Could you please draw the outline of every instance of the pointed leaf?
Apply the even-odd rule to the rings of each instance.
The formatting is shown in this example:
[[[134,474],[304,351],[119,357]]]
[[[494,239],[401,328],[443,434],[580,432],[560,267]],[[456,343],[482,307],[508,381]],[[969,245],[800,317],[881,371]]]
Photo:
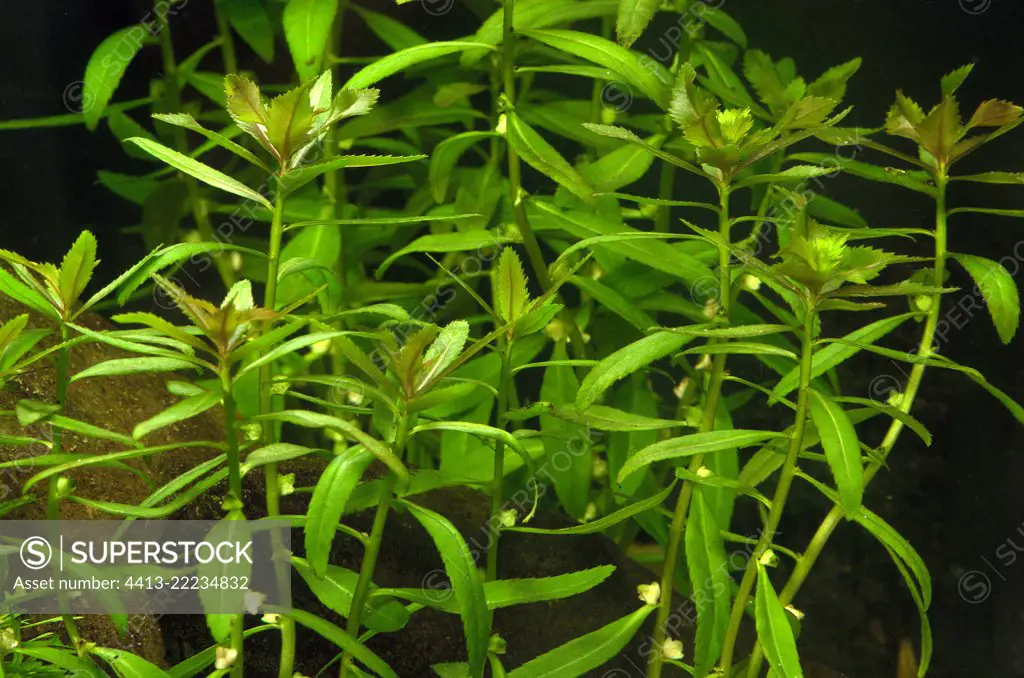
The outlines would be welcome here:
[[[125,72],[150,35],[144,24],[139,23],[120,30],[105,38],[92,54],[87,64],[83,81],[78,83],[81,87],[80,94],[81,112],[87,128],[91,131],[95,130],[122,78]],[[72,92],[70,87],[65,94]]]
[[[326,572],[335,533],[349,496],[356,486],[368,466],[374,457],[367,449],[353,446],[335,457],[321,475],[314,489],[307,513],[307,521],[304,528],[306,556],[313,573],[318,578],[323,578]]]
[[[843,510],[850,517],[861,505],[864,487],[863,468],[859,442],[854,427],[842,407],[828,396],[813,389],[808,391],[811,418],[818,432],[825,455],[837,485]]]
[[[660,441],[637,452],[626,461],[619,473],[619,482],[640,469],[658,461],[708,454],[723,450],[746,447],[771,439],[785,437],[782,432],[736,429],[715,431],[700,432]]]
[[[316,77],[322,71],[324,58],[329,48],[328,44],[338,6],[338,0],[288,0],[283,12],[282,23],[285,35],[296,71],[302,81]]]
[[[679,351],[690,339],[674,332],[663,331],[649,335],[613,353],[604,359],[588,373],[581,384],[576,397],[575,405],[579,410],[584,411],[598,400],[604,392],[619,380],[654,362]]]
[[[509,144],[527,164],[564,187],[586,202],[592,202],[594,190],[571,164],[549,143],[538,133],[512,111],[506,115],[507,125],[506,136]]]
[[[65,309],[71,309],[85,289],[98,262],[96,258],[96,239],[90,231],[83,231],[69,251],[65,256],[60,269],[60,290]]]
[[[661,0],[620,0],[616,24],[616,35],[619,43],[625,47],[630,47],[642,34],[661,7]]]
[[[767,570],[764,565],[758,563],[757,588],[755,602],[755,616],[757,635],[769,665],[778,678],[803,678],[804,673],[801,667],[792,628],[788,620],[786,611],[781,604],[769,578]]]
[[[401,50],[377,60],[365,67],[350,78],[344,86],[344,89],[359,89],[368,87],[383,79],[421,63],[451,54],[468,50],[482,48],[488,51],[493,51],[493,47],[482,43],[463,41],[439,41],[419,45]]]
[[[960,263],[973,279],[976,286],[975,293],[980,293],[984,299],[995,327],[1003,343],[1008,345],[1016,333],[1020,319],[1020,300],[1016,282],[1008,271],[999,263],[980,256],[954,253],[949,255]]]
[[[731,607],[730,601],[731,581],[724,543],[721,534],[722,528],[716,523],[713,512],[704,496],[704,487],[695,491],[685,533],[685,552],[698,618],[697,630],[694,645],[695,676],[699,678],[706,676],[717,660],[722,647],[728,626]]]

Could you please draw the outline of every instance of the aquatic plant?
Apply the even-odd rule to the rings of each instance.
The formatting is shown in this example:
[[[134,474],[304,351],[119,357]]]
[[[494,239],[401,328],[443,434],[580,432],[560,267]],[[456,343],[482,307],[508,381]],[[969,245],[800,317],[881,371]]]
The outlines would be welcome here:
[[[960,372],[992,395],[1023,423],[1024,410],[979,372],[941,354],[943,295],[966,283],[948,269],[955,260],[982,296],[1000,339],[1008,344],[1020,323],[1016,283],[1000,262],[947,249],[949,222],[961,213],[1024,215],[998,206],[950,207],[946,192],[952,181],[1021,184],[1018,172],[952,173],[957,161],[1019,126],[1024,109],[996,99],[982,102],[965,123],[956,96],[972,66],[942,77],[939,103],[927,112],[901,93],[879,129],[847,127],[846,89],[861,60],[841,64],[810,80],[793,63],[750,48],[742,28],[722,9],[696,1],[506,0],[470,37],[434,42],[383,14],[338,0],[288,0],[280,14],[270,2],[216,1],[217,37],[178,63],[170,31],[175,4],[158,3],[151,35],[125,28],[96,48],[83,83],[91,97],[78,115],[3,124],[7,128],[105,122],[133,156],[161,163],[145,177],[102,173],[100,183],[141,207],[140,237],[152,253],[83,303],[96,261],[96,239],[83,232],[59,267],[1,251],[0,291],[56,325],[60,337],[42,350],[25,314],[0,327],[0,377],[55,356],[56,402],[21,401],[13,415],[22,426],[49,424],[56,432],[22,494],[0,508],[6,515],[33,501],[32,488],[45,480],[50,519],[70,500],[117,518],[168,518],[212,494],[222,498],[220,519],[287,517],[302,535],[286,558],[322,605],[346,621],[342,626],[298,608],[267,608],[258,627],[241,615],[207,614],[210,647],[166,671],[133,654],[95,646],[66,615],[66,645],[0,642],[6,676],[40,662],[73,672],[94,655],[123,675],[245,675],[246,645],[254,634],[279,633],[281,678],[295,674],[297,624],[335,643],[340,676],[397,675],[369,642],[382,633],[397,636],[424,607],[460,617],[466,651],[433,669],[441,676],[575,676],[632,651],[649,675],[746,676],[802,677],[796,596],[836,527],[845,519],[866,529],[892,557],[921,615],[918,676],[926,676],[932,656],[928,567],[908,541],[864,503],[865,491],[907,429],[930,445],[931,434],[912,412],[928,368]],[[609,578],[611,566],[525,579],[502,578],[501,535],[514,531],[557,544],[564,536],[603,533],[637,559],[654,545],[660,579],[639,587],[634,611],[506,671],[494,610],[583,594]],[[146,435],[220,407],[225,439],[188,442],[220,453],[160,487],[138,506],[79,496],[67,473],[167,454],[182,444],[146,446]],[[194,380],[170,382],[178,401],[124,435],[62,415],[68,384],[83,379],[183,370]],[[412,516],[435,543],[453,598],[373,582],[395,513]],[[825,180],[840,173],[913,191],[934,200],[933,228],[880,228],[826,194]],[[417,496],[452,486],[484,491],[489,503],[485,548]],[[852,395],[838,375],[866,353],[910,364],[906,385],[880,399]],[[778,541],[791,490],[799,482],[816,490],[831,508],[803,550]],[[292,84],[272,85],[238,69],[237,38],[270,63],[277,33],[283,32],[295,70]],[[151,98],[115,103],[116,87],[137,53],[158,42],[163,69]],[[142,289],[188,322],[138,310],[112,315],[122,329],[94,330],[76,321],[83,312],[139,302]],[[360,20],[392,52],[369,60],[341,55],[342,26]],[[70,375],[68,352],[88,341],[131,352]],[[189,290],[175,274],[214,265],[226,294]],[[113,454],[62,449],[61,430],[124,445]],[[656,51],[630,49],[661,11],[674,16]],[[332,562],[332,549],[343,539],[362,548],[358,572]],[[916,350],[888,348],[886,338],[914,321],[920,326]],[[554,529],[531,524],[537,510],[560,511],[576,524]],[[751,411],[766,403],[778,426],[747,429]],[[302,515],[282,515],[282,497],[308,494]],[[368,534],[345,523],[363,509],[374,512]],[[296,489],[295,464],[315,469],[315,483]],[[692,640],[678,620],[687,603],[697,610]],[[928,256],[897,251],[907,240],[930,243]],[[869,419],[889,423],[879,443],[865,433]],[[0,437],[8,445],[40,443],[27,435]],[[199,70],[219,51],[222,73]],[[888,145],[887,136],[916,145],[909,153]],[[840,154],[847,147],[870,153],[873,162]],[[752,647],[741,643],[744,622],[757,634]],[[244,483],[255,482],[265,495],[257,503]]]

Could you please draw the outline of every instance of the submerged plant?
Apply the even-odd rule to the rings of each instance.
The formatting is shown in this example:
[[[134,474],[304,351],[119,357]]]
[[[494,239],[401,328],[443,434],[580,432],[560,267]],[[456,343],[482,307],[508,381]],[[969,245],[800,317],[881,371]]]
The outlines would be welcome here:
[[[170,13],[161,14],[154,43],[160,45],[163,80],[144,101],[112,101],[130,57],[113,69],[90,68],[85,83],[103,94],[79,115],[4,125],[107,124],[131,155],[162,164],[148,175],[101,174],[100,183],[142,207],[141,241],[150,254],[94,295],[83,297],[96,263],[96,240],[85,231],[58,267],[0,251],[0,291],[52,323],[60,336],[48,347],[23,314],[0,326],[0,381],[54,357],[55,402],[23,399],[11,413],[22,426],[49,424],[55,436],[31,462],[0,460],[0,467],[37,466],[4,515],[34,501],[33,488],[45,482],[49,518],[69,501],[116,518],[172,519],[214,495],[223,521],[286,519],[302,534],[288,554],[278,542],[274,554],[341,624],[306,609],[263,605],[259,626],[242,614],[206,614],[210,646],[165,672],[140,656],[97,647],[64,616],[68,642],[25,643],[15,620],[0,628],[0,665],[7,676],[46,665],[71,672],[99,657],[124,675],[254,675],[250,636],[279,634],[278,677],[328,670],[344,676],[397,676],[373,638],[386,634],[403,653],[408,622],[424,608],[460,617],[465,652],[431,668],[440,676],[577,676],[622,659],[649,675],[745,676],[803,677],[795,597],[840,522],[861,524],[891,554],[921,614],[919,677],[928,673],[933,648],[928,616],[932,586],[926,563],[903,536],[869,508],[867,489],[907,428],[929,445],[932,437],[913,409],[928,367],[960,372],[982,386],[1023,423],[1024,410],[980,373],[944,357],[943,297],[958,285],[951,259],[967,272],[988,308],[1000,339],[1009,344],[1020,322],[1016,283],[999,262],[947,249],[950,224],[961,213],[1021,216],[1020,210],[947,204],[951,182],[1021,184],[1018,173],[953,174],[956,162],[1020,125],[1024,110],[1004,101],[986,100],[965,121],[955,97],[972,66],[943,77],[940,103],[928,112],[901,93],[880,130],[845,127],[847,84],[861,66],[858,58],[806,80],[793,63],[751,48],[741,26],[721,9],[698,1],[506,0],[466,39],[434,42],[383,14],[335,0],[288,0],[279,13],[272,3],[215,1],[216,38],[180,62],[175,58]],[[571,535],[604,534],[620,551],[658,571],[614,617],[507,669],[517,638],[505,632],[496,609],[571,597],[602,585],[615,568],[604,562],[576,571],[511,579],[500,554],[505,532],[547,549],[572,550]],[[167,382],[177,402],[122,434],[66,415],[67,385],[82,379],[186,371],[193,379]],[[68,473],[160,456],[180,447],[209,448],[216,454],[153,489],[138,505],[79,495]],[[829,198],[825,181],[838,174],[900,186],[935,201],[934,228],[878,228],[852,207]],[[381,587],[378,571],[394,520],[421,527],[437,548],[450,597],[422,588]],[[911,364],[905,387],[884,401],[850,395],[837,375],[864,352]],[[452,488],[476,490],[488,516],[480,535],[466,534],[419,495]],[[802,552],[780,538],[800,485],[819,493],[831,508]],[[275,33],[283,33],[295,70],[290,83],[272,84],[240,70],[239,37],[262,61],[272,62]],[[224,439],[147,446],[146,436],[219,407]],[[118,329],[94,329],[80,315],[138,301],[144,288],[188,323],[136,309],[113,315]],[[342,55],[343,30],[350,20],[366,27],[390,53],[369,60]],[[129,352],[70,374],[68,354],[85,341]],[[297,639],[298,625],[336,645],[336,657],[313,667]],[[674,15],[657,51],[631,49],[660,11]],[[182,276],[213,263],[224,290],[190,291]],[[61,431],[121,445],[117,451],[63,450]],[[877,153],[899,169],[813,150],[819,143]],[[910,320],[921,328],[913,353],[881,345]],[[336,561],[340,541],[356,544],[359,566],[350,570]],[[539,527],[530,521],[539,510],[569,517],[563,527]],[[93,58],[100,64],[130,34],[122,31],[102,43]],[[915,238],[931,243],[926,258],[897,246]],[[917,146],[906,153],[878,140],[881,131]],[[695,634],[678,624],[683,605],[696,609]],[[869,441],[865,421],[887,421],[882,441]],[[5,445],[41,443],[29,434],[0,437]],[[352,526],[359,511],[373,513],[368,533]],[[779,589],[776,566],[786,559],[790,579]],[[282,516],[282,498],[290,496],[300,512]],[[218,53],[224,73],[200,70]],[[744,623],[757,634],[751,648],[742,644]],[[147,107],[155,125],[128,117]],[[297,488],[298,465],[315,479]],[[586,82],[580,99],[565,82]]]

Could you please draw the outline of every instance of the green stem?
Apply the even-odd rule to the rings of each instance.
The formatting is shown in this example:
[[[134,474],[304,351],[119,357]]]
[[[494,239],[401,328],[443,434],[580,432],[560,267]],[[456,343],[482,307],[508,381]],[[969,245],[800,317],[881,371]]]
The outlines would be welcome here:
[[[178,67],[174,55],[172,38],[167,12],[158,6],[156,13],[160,22],[159,29],[162,63],[166,87],[166,101],[169,111],[178,112],[182,109],[181,95],[178,79]],[[194,178],[182,172],[181,176],[186,188],[194,222],[203,239],[209,242],[218,242],[209,218],[208,208],[202,197],[198,184]],[[225,287],[230,287],[234,277],[226,257],[213,253],[213,260]],[[172,132],[175,148],[180,153],[188,156],[189,150],[185,129],[174,125]]]
[[[362,615],[370,589],[383,539],[384,530],[398,477],[394,473],[388,472],[384,480],[380,500],[377,506],[369,539],[366,545],[359,575],[352,599],[346,630],[354,638],[358,638]],[[395,438],[392,449],[395,455],[401,458],[407,440],[409,427],[409,414],[404,408],[399,415]],[[342,657],[340,678],[347,678],[353,660],[352,656],[346,651]]]
[[[719,664],[724,675],[730,675],[736,642],[748,601],[756,579],[758,560],[770,547],[781,519],[795,475],[808,415],[810,383],[812,378],[813,332],[816,313],[814,299],[806,298],[807,307],[803,330],[800,373],[800,387],[793,431],[788,450],[772,500],[767,521],[749,560],[732,608]]]
[[[66,406],[66,397],[69,380],[70,347],[65,345],[69,341],[70,331],[66,323],[61,320],[60,325],[62,347],[58,350],[56,365],[56,403],[62,412]],[[56,475],[49,478],[47,497],[47,520],[60,520],[60,476]],[[62,614],[62,619],[71,644],[78,650],[80,636],[73,614]],[[55,426],[52,430],[52,441],[51,454],[61,454],[63,450],[63,432]]]
[[[833,532],[843,518],[842,510],[834,506],[822,521],[779,595],[780,601],[784,605],[791,603],[807,578]],[[936,175],[937,192],[934,241],[935,245],[933,275],[933,284],[938,288],[942,286],[945,275],[945,262],[947,255],[947,226],[948,214],[946,200],[947,177],[944,170]],[[893,419],[878,449],[879,459],[868,462],[865,472],[864,482],[866,486],[882,467],[898,440],[904,428],[903,421]],[[941,311],[941,293],[936,292],[932,296],[916,355],[926,357],[932,353],[935,335]],[[897,409],[909,415],[921,385],[926,366],[922,364],[914,364],[911,370],[906,387],[901,394]],[[763,656],[763,651],[759,644],[754,647],[749,666],[748,676],[757,676]]]
[[[491,495],[491,509],[488,529],[493,531],[488,543],[486,563],[486,581],[492,581],[497,578],[498,544],[500,533],[500,516],[503,504],[503,488],[505,444],[499,440],[495,446]],[[504,418],[508,408],[508,396],[510,377],[510,363],[511,341],[503,339],[500,346],[501,358],[501,371],[499,380],[495,426],[505,428]]]
[[[214,1],[214,5],[215,19],[217,24],[219,36],[221,40],[221,49],[225,71],[226,74],[231,74],[238,73],[238,65],[234,39],[230,25],[220,2]]]
[[[233,384],[229,366],[225,364],[221,366],[220,374],[222,393],[227,462],[229,473],[229,494],[241,505],[242,499],[241,460],[235,425],[236,405],[233,394]],[[244,670],[243,652],[244,648],[243,636],[244,624],[244,615],[240,613],[233,617],[231,623],[230,646],[238,653],[230,671],[231,678],[242,678]],[[243,507],[239,506],[236,510],[242,511]]]
[[[285,196],[279,188],[275,196],[268,251],[267,276],[263,306],[273,310],[276,304],[277,282],[282,244]],[[295,629],[293,620],[287,615],[280,617],[281,649],[278,678],[292,678],[295,652]],[[280,491],[277,464],[266,464],[264,468],[266,510],[269,518],[280,516]],[[272,367],[269,362],[260,367],[258,378],[258,387],[260,412],[265,414],[273,411],[273,397],[270,386],[272,378]],[[268,445],[276,442],[276,429],[273,421],[265,420],[262,426],[263,443]],[[278,568],[279,590],[283,590],[289,584],[285,580],[289,575],[283,568]],[[273,536],[275,553],[279,551],[278,535]]]
[[[552,289],[553,285],[540,245],[528,220],[523,199],[521,184],[521,164],[518,153],[508,144],[506,150],[511,203],[515,222],[522,238],[525,251],[542,290],[546,293]],[[515,0],[506,0],[504,4],[503,18],[502,71],[502,82],[505,98],[510,106],[514,106],[516,100],[515,65],[516,38],[513,22]],[[576,358],[586,358],[588,352],[581,332],[572,315],[566,308],[558,315],[568,330],[571,340],[570,345]]]
[[[661,649],[667,638],[666,626],[672,611],[672,600],[675,582],[675,572],[689,507],[693,491],[692,483],[684,482],[677,499],[669,531],[661,581],[661,597],[655,623],[653,639],[654,653],[647,667],[647,678],[660,678],[664,659]],[[726,185],[719,185],[720,210],[719,215],[719,233],[721,240],[719,247],[719,301],[723,318],[729,320],[731,303],[731,280],[730,259],[731,225],[729,213],[730,188]],[[726,354],[718,354],[713,357],[711,371],[706,391],[704,410],[699,431],[705,432],[714,430],[719,401],[725,374]],[[691,459],[690,470],[695,472],[703,465],[704,455],[696,455]]]

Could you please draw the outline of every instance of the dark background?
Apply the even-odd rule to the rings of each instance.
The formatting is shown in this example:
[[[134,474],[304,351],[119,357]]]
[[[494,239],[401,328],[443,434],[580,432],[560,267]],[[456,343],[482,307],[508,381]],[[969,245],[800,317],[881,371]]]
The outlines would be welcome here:
[[[984,392],[962,377],[930,369],[915,412],[936,436],[929,449],[908,434],[903,436],[889,466],[870,489],[868,503],[910,538],[931,568],[936,591],[931,617],[937,647],[933,677],[1024,676],[1024,563],[1009,562],[1015,541],[1024,550],[1022,427]],[[969,61],[978,65],[959,95],[966,116],[984,98],[1002,98],[1024,104],[1024,42],[1024,2],[1012,0],[728,0],[722,7],[743,24],[752,44],[775,57],[793,56],[803,74],[811,79],[830,66],[861,55],[865,62],[849,88],[853,124],[878,126],[899,87],[927,108],[937,100],[940,76]],[[151,167],[129,159],[102,126],[94,135],[79,126],[0,133],[0,245],[36,259],[58,259],[81,228],[92,228],[99,238],[105,279],[127,266],[142,247],[117,233],[140,218],[136,207],[115,197],[94,181],[98,169],[141,173]],[[842,525],[797,604],[808,613],[804,638],[852,678],[891,676],[900,637],[917,638],[916,615],[896,572],[880,547],[853,525]],[[81,79],[88,56],[107,34],[141,20],[148,3],[123,1],[3,0],[0,6],[0,120],[64,114],[65,87]],[[1003,347],[985,314],[974,311],[971,318],[962,313],[941,350],[955,359],[980,369],[1018,401],[1024,401],[1024,370],[1020,363],[1022,340]],[[827,192],[858,206],[873,225],[926,227],[932,218],[929,199],[841,177],[830,181]],[[1024,244],[1024,221],[960,216],[951,225],[950,248],[1003,261],[1018,280],[1024,276]],[[364,6],[390,13],[434,40],[468,34],[478,19],[459,1],[444,16],[433,16],[416,2],[399,8],[374,0]],[[214,29],[208,0],[190,0],[171,24],[179,59],[203,43]],[[1024,170],[1024,129],[965,161],[958,171]],[[1024,208],[1022,188],[973,186],[955,186],[950,203]],[[116,98],[123,100],[146,95],[148,75],[159,71],[158,49],[146,48],[132,65]],[[798,549],[823,514],[823,507],[808,499],[806,513],[790,520],[786,543]],[[868,391],[888,375],[901,384],[905,379],[894,364],[878,361],[848,379]],[[380,46],[359,25],[346,32],[345,54],[379,54]],[[872,639],[871,651],[882,656],[868,675],[844,643],[865,637]],[[268,81],[274,76],[238,42],[243,65],[257,67]],[[970,289],[965,274],[954,266],[952,284]],[[278,41],[279,64],[288,65],[283,40]],[[917,328],[905,328],[910,343]]]

